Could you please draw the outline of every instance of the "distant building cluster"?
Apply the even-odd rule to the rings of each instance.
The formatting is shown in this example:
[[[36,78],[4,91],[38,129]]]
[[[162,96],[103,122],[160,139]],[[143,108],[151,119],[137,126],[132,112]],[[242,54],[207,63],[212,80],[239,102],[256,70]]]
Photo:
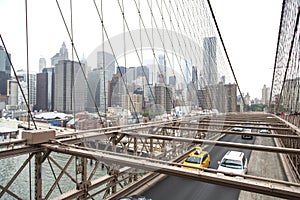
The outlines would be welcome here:
[[[168,70],[167,64],[167,59],[165,54],[160,54],[156,63],[149,64],[142,66],[133,67],[117,66],[113,55],[107,52],[97,51],[97,66],[89,66],[85,58],[82,58],[80,62],[70,60],[65,43],[63,43],[59,51],[51,59],[51,66],[47,67],[46,58],[40,58],[39,63],[39,73],[35,74],[31,73],[27,74],[24,70],[17,71],[17,78],[10,77],[11,69],[9,61],[10,56],[0,45],[0,89],[2,109],[13,110],[27,109],[26,100],[32,110],[48,112],[55,111],[70,114],[74,114],[82,112],[95,113],[100,113],[104,115],[115,108],[127,109],[134,116],[140,115],[147,112],[149,116],[175,112],[175,107],[182,106],[189,106],[196,109],[209,110],[216,110],[219,112],[235,112],[239,110],[238,107],[237,88],[236,84],[225,84],[225,77],[219,77],[216,59],[216,37],[204,38],[203,47],[204,51],[203,56],[203,63],[202,70],[186,61],[182,65],[182,71],[183,81],[180,81],[178,76]],[[267,103],[267,91],[263,95],[263,101]],[[28,91],[28,83],[30,87]]]

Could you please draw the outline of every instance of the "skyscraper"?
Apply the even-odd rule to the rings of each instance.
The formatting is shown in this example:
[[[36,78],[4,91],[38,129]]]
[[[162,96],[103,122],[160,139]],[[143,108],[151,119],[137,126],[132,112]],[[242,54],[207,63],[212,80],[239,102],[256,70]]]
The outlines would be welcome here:
[[[265,84],[262,89],[262,102],[263,104],[268,105],[269,101],[270,92],[270,88],[268,86],[267,88]]]
[[[99,71],[98,77],[99,77],[97,84],[97,86],[99,82],[99,91],[94,91],[96,92],[92,95],[95,95],[95,99],[99,99],[99,110],[102,112],[106,112],[106,110],[108,106],[108,80],[109,82],[112,78],[115,71],[115,60],[113,55],[109,53],[101,51],[98,52],[97,53],[97,68]],[[100,96],[96,96],[96,94],[98,95]]]
[[[198,71],[196,67],[194,65],[192,68],[192,81],[196,90],[198,89],[199,80],[198,79]]]
[[[176,84],[176,77],[174,74],[173,76],[169,76],[169,85],[174,88],[175,88]]]
[[[55,67],[54,78],[54,110],[60,112],[68,113],[79,112],[84,111],[85,107],[86,84],[83,73],[81,67],[85,70],[85,66],[82,63],[82,67],[78,62],[67,60],[60,60]]]
[[[113,107],[117,107],[117,106],[121,107],[122,105],[122,95],[126,93],[126,87],[124,83],[120,73],[116,73],[118,74],[115,74],[110,82],[110,90],[109,88],[110,94],[110,99],[109,106]]]
[[[10,80],[11,76],[11,66],[9,60],[11,58],[11,54],[7,53],[3,47],[1,45],[0,48],[0,95],[7,95],[7,81]]]
[[[138,66],[136,69],[136,76],[138,77],[142,77],[142,76],[146,77],[146,78],[149,82],[149,68],[146,66]]]
[[[204,65],[203,68],[204,74],[203,72],[204,84],[207,85],[216,85],[218,82],[218,72],[216,60],[216,37],[206,37],[207,38],[204,38],[203,48],[204,46],[203,65]]]
[[[46,59],[44,58],[40,58],[39,61],[39,72],[40,74],[45,67],[46,69]]]
[[[18,103],[19,105],[23,104],[24,106],[25,101],[20,90],[22,89],[26,99],[30,106],[34,106],[36,103],[36,74],[34,73],[29,73],[29,79],[28,81],[28,76],[26,71],[22,70],[19,70],[16,72],[21,86],[22,87],[18,89]],[[29,91],[28,91],[28,83],[29,85]],[[28,102],[28,97],[29,96],[29,100]],[[28,96],[28,92],[29,92],[29,94]]]
[[[173,93],[171,87],[166,86],[162,84],[156,84],[153,88],[154,95],[155,101],[156,104],[162,106],[160,107],[164,110],[162,111],[171,111],[171,110],[173,107]]]
[[[37,84],[38,86],[36,92],[37,92],[36,97],[36,104],[35,109],[38,110],[42,110],[53,111],[54,93],[54,68],[44,68],[42,71],[42,73],[38,73],[37,76]]]
[[[163,83],[167,84],[166,79],[167,76],[166,63],[165,55],[161,55],[163,54],[159,55],[158,64],[158,75],[157,77],[159,81],[157,82],[162,83]]]
[[[37,99],[35,107],[34,105],[34,110],[36,110],[40,111],[40,110],[44,111],[48,111],[47,106],[47,96],[48,90],[47,85],[48,81],[48,77],[46,73],[38,73],[37,76],[37,84],[38,86],[36,92],[36,97]]]
[[[116,72],[116,74],[122,74],[122,75],[126,74],[126,67],[122,66],[118,66]]]
[[[235,84],[225,84],[225,101],[226,99],[225,106],[225,112],[236,112],[237,110],[237,85]]]
[[[191,72],[190,67],[191,69],[191,64],[186,60],[185,59],[183,68],[184,70],[184,80],[186,85],[190,83],[191,79],[190,76]]]
[[[16,110],[18,103],[18,84],[16,79],[12,79],[14,80],[8,80],[7,97],[8,95],[8,104],[9,104],[11,108],[15,108]]]
[[[56,53],[51,59],[51,65],[53,66],[57,65],[59,61],[64,60],[69,60],[68,55],[68,50],[67,50],[65,42],[64,41],[60,49],[59,53]]]

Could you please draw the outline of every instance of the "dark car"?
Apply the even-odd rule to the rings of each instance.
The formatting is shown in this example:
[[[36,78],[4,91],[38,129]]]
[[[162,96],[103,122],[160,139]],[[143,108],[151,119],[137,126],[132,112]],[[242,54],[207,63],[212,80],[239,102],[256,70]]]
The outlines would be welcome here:
[[[153,200],[151,198],[147,198],[143,196],[139,195],[131,195],[133,196],[126,197],[122,197],[117,200]]]
[[[241,138],[244,139],[253,139],[253,136],[251,135],[242,135]],[[249,133],[253,132],[251,131],[253,130],[249,129],[244,128],[242,132]]]

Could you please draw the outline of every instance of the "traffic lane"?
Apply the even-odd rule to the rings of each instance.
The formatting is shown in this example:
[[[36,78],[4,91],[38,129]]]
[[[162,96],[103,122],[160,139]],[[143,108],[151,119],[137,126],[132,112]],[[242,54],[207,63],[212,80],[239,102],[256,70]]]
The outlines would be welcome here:
[[[177,200],[209,200],[216,199],[229,200],[238,199],[239,195],[239,190],[216,185],[192,180],[179,177],[172,176],[168,176],[167,178],[160,182],[156,183],[155,187],[149,190],[142,195],[153,200],[170,200],[168,199]]]
[[[201,182],[174,176],[169,176],[158,183],[143,194],[145,196],[154,200],[166,199],[179,200],[184,200],[182,199],[191,200],[198,200],[225,199],[231,200],[238,199],[240,190],[226,187],[218,185]],[[211,149],[211,151],[208,150],[211,156],[211,161],[210,168],[217,169],[218,167],[218,163],[222,158],[228,150],[236,150],[243,151],[249,160],[251,150],[222,147],[216,146],[212,146],[207,149]],[[249,144],[253,144],[255,139],[249,140],[241,139],[241,135],[226,135],[219,141],[226,141],[242,143]]]
[[[209,147],[213,149],[209,152],[209,153],[211,157],[211,161],[210,168],[217,169],[218,167],[218,161],[222,161],[221,160],[226,153],[228,151],[233,150],[240,151],[244,152],[249,162],[251,151],[252,150],[235,148],[227,147],[215,146],[213,147]],[[252,138],[254,139],[241,139],[241,136],[239,135],[225,135],[224,137],[220,139],[220,141],[231,142],[245,144],[254,144],[255,140],[255,137]]]

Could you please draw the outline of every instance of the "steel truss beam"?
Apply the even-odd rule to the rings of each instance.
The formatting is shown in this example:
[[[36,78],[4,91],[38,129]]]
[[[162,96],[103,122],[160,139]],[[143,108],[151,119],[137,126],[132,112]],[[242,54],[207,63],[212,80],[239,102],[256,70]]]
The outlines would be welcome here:
[[[24,162],[21,166],[17,171],[15,174],[10,180],[5,187],[0,186],[2,187],[0,188],[3,188],[1,193],[0,194],[0,200],[6,191],[7,192],[9,193],[9,194],[13,193],[11,192],[12,191],[8,192],[10,190],[8,190],[9,188],[19,175],[30,161],[34,154],[32,152],[29,156]],[[14,195],[12,196],[16,196],[18,195]]]
[[[170,175],[183,177],[191,179],[225,186],[245,190],[252,192],[260,193],[278,197],[283,198],[294,199],[298,199],[300,195],[300,185],[293,184],[294,187],[287,186],[288,182],[285,184],[280,184],[278,183],[274,184],[269,181],[260,181],[251,179],[251,176],[245,176],[244,175],[245,179],[241,179],[233,177],[221,176],[213,173],[202,171],[197,173],[174,166],[149,161],[142,158],[143,157],[129,156],[130,155],[125,156],[121,154],[117,155],[113,155],[92,149],[86,149],[68,146],[60,145],[56,145],[43,145],[46,147],[54,151],[62,153],[85,157],[87,158],[96,159],[102,162],[108,162],[140,169]]]

